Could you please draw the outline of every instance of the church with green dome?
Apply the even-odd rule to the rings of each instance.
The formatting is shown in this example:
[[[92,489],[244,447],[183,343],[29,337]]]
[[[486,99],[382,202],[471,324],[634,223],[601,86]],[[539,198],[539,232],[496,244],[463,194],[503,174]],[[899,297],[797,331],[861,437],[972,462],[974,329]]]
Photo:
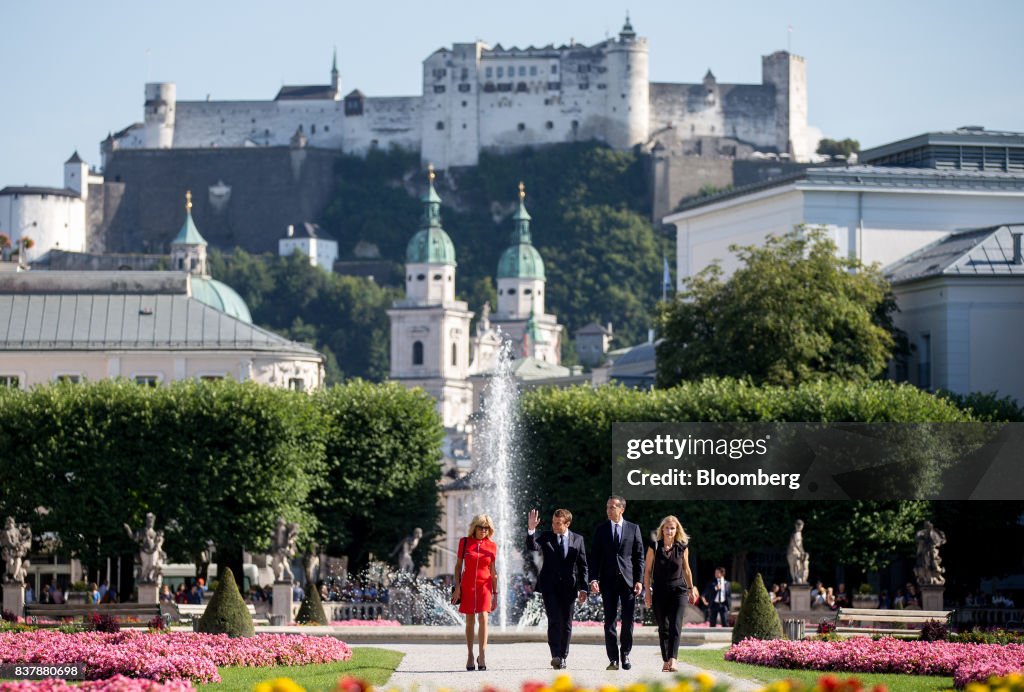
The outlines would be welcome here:
[[[441,199],[434,186],[435,173],[430,168],[420,226],[407,245],[405,261],[405,296],[387,312],[391,323],[390,379],[411,387],[422,387],[435,398],[445,428],[460,429],[478,408],[483,378],[495,369],[502,346],[507,343],[517,359],[537,364],[540,369],[553,376],[568,374],[568,370],[560,367],[562,329],[555,316],[545,313],[545,275],[543,259],[532,243],[529,214],[525,206],[525,187],[520,183],[517,209],[512,216],[513,229],[497,268],[498,307],[493,313],[489,304],[482,306],[475,334],[470,335],[470,323],[474,315],[465,302],[455,299],[456,250],[441,222]]]

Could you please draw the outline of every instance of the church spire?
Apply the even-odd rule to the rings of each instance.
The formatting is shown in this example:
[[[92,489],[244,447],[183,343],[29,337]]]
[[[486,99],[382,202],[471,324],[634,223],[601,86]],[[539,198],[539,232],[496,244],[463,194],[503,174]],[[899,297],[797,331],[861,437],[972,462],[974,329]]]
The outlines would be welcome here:
[[[428,164],[428,191],[421,200],[424,205],[422,220],[422,228],[441,228],[440,212],[441,200],[434,187],[434,181],[436,176],[433,164]]]
[[[524,183],[520,182],[518,186],[519,194],[519,203],[518,208],[513,217],[514,223],[514,227],[511,239],[511,244],[532,244],[530,229],[530,222],[532,218],[526,210],[524,201],[526,196]]]
[[[336,99],[340,98],[340,77],[337,65],[337,50],[335,45],[333,53],[331,75],[331,83]]]

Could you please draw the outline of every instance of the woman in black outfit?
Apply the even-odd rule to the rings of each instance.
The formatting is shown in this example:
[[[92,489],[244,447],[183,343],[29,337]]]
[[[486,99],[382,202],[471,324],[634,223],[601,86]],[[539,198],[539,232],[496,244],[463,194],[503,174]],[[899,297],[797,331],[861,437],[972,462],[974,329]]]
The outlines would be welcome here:
[[[645,604],[649,608],[653,605],[664,664],[662,672],[674,672],[678,670],[676,658],[678,651],[684,610],[687,602],[695,603],[698,595],[693,586],[693,579],[688,561],[687,536],[676,516],[667,516],[660,523],[655,541],[647,550],[644,576]]]

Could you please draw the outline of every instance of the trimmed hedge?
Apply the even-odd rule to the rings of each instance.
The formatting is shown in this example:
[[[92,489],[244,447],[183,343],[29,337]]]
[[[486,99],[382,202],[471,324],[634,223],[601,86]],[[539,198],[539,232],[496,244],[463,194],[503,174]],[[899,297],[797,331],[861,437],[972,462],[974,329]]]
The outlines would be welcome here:
[[[765,587],[760,573],[758,573],[749,589],[745,592],[732,633],[732,643],[736,644],[745,639],[750,638],[765,640],[775,640],[784,638],[781,621],[777,612],[771,602],[770,597]]]
[[[200,619],[198,627],[200,632],[211,634],[226,634],[232,637],[251,637],[255,635],[253,620],[239,591],[233,573],[227,568],[223,577],[219,579],[218,586]]]

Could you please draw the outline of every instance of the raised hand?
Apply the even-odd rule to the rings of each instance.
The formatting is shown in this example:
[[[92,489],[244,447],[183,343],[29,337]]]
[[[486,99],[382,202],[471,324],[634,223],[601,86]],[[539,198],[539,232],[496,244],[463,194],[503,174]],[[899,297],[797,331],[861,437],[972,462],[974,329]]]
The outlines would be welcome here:
[[[528,517],[528,529],[531,531],[535,531],[539,524],[539,512],[536,508],[529,510]]]

